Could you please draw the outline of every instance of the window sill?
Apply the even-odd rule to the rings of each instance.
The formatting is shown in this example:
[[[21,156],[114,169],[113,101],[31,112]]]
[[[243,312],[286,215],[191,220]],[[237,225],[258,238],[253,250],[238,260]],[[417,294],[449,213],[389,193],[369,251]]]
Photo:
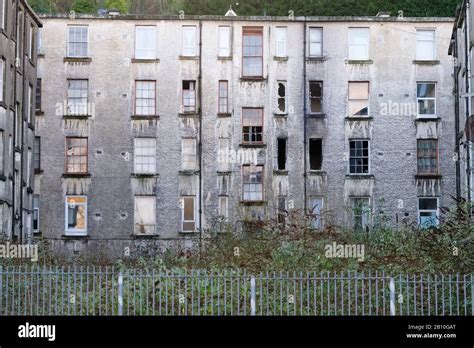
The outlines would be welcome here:
[[[264,143],[243,143],[239,144],[239,146],[245,148],[265,148],[266,146],[266,144]]]
[[[415,177],[415,179],[442,179],[442,175],[436,174],[416,174]]]
[[[326,117],[326,114],[324,113],[307,113],[306,116],[306,118],[321,118],[321,119]]]
[[[347,174],[346,177],[346,179],[353,179],[357,180],[360,179],[372,179],[376,177],[372,174]]]
[[[273,59],[274,61],[283,62],[287,62],[289,58],[287,57],[282,57],[274,56]]]
[[[273,170],[273,173],[274,175],[278,175],[285,176],[289,174],[289,171],[287,170]]]
[[[187,112],[185,113],[180,113],[179,112],[178,117],[199,117],[199,114],[196,112]]]
[[[42,174],[45,172],[41,169],[35,169],[34,172],[34,174]]]
[[[180,176],[181,175],[186,176],[191,176],[199,174],[199,170],[182,170],[178,172]]]
[[[427,65],[432,66],[439,65],[440,63],[440,61],[438,60],[413,60],[413,64],[420,65]]]
[[[71,231],[71,234],[65,234],[61,236],[61,239],[66,240],[86,240],[90,239],[90,238],[87,233],[88,232],[76,232],[72,233]]]
[[[132,234],[131,237],[132,239],[147,240],[152,240],[159,239],[160,236],[157,234],[146,234],[140,235],[136,234]]]
[[[155,63],[159,63],[160,61],[161,60],[157,58],[153,59],[146,59],[136,58],[132,58],[131,61],[133,63],[141,63],[146,64]]]
[[[232,173],[232,171],[217,171],[217,174],[221,176],[227,175],[231,175]]]
[[[222,118],[230,117],[233,115],[230,113],[219,113],[218,112],[217,117]]]
[[[8,108],[5,102],[4,101],[0,101],[0,107],[5,108],[3,109],[7,109]]]
[[[373,64],[373,60],[347,60],[347,64],[362,65],[368,65]]]
[[[27,191],[28,194],[30,194],[34,193],[33,189],[30,187],[28,187],[26,191]]]
[[[327,57],[325,56],[310,56],[306,58],[306,61],[309,62],[322,62],[327,60]]]
[[[45,54],[43,53],[38,53],[37,56],[37,58],[45,58]]]
[[[91,174],[89,173],[64,173],[63,175],[62,173],[62,178],[90,178],[91,176]]]
[[[266,82],[267,80],[267,78],[262,76],[257,76],[253,77],[240,77],[240,81],[245,82]]]
[[[178,231],[178,234],[182,236],[184,236],[193,235],[198,233],[198,231]]]
[[[148,173],[134,173],[130,175],[132,176],[130,177],[139,179],[142,178],[155,178],[159,176],[159,174],[157,173],[150,174]]]
[[[75,115],[69,114],[71,115],[67,114],[69,115],[63,115],[63,119],[86,119],[91,118],[91,115]]]
[[[132,115],[131,118],[133,120],[147,120],[154,119],[158,119],[161,117],[158,115]]]
[[[36,111],[35,112],[35,116],[44,116],[45,115],[44,111],[38,110]]]
[[[241,205],[248,206],[263,206],[267,205],[268,202],[263,200],[257,201],[246,201],[242,200],[238,203]]]
[[[288,113],[280,113],[274,112],[273,115],[275,117],[283,118],[287,118],[288,117]]]
[[[224,56],[218,56],[217,59],[223,61],[232,61],[233,59],[233,57],[231,56],[226,57]]]
[[[4,175],[0,175],[0,181],[1,181],[5,182],[7,179],[8,178]]]
[[[180,60],[192,60],[196,61],[199,60],[199,56],[183,56],[181,55],[177,58]]]
[[[373,117],[371,116],[346,116],[345,119],[347,121],[372,121],[373,119]]]
[[[322,170],[311,170],[310,168],[310,172],[309,170],[308,175],[313,176],[323,176],[327,174],[326,171]]]
[[[441,121],[441,117],[431,116],[427,117],[423,117],[417,116],[415,120],[415,122],[436,122]]]
[[[28,122],[28,128],[33,131],[35,130],[35,126],[32,124]]]
[[[92,62],[92,58],[88,57],[64,57],[63,61],[65,62],[74,63],[90,63]]]

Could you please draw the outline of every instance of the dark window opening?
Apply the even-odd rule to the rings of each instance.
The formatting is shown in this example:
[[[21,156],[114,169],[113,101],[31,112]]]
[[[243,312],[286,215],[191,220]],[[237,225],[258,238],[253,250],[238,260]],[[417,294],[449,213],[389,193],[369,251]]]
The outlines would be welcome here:
[[[278,141],[278,170],[286,170],[286,155],[287,139],[283,138],[279,138]]]
[[[321,170],[322,168],[322,139],[310,139],[309,147],[310,165],[310,170]]]
[[[322,82],[319,82],[311,81],[309,87],[310,85],[310,92],[309,90],[310,100],[310,107],[311,113],[321,113],[322,111],[322,96],[323,86]]]
[[[283,82],[279,82],[281,83],[278,83],[278,108],[280,112],[284,113],[286,110],[286,87],[284,83]]]

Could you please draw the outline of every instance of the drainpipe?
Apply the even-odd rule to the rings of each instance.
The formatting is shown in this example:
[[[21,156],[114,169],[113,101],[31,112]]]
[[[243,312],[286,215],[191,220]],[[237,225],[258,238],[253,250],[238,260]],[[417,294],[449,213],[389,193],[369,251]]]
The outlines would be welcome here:
[[[304,131],[303,129],[304,135],[304,175],[303,173],[304,179],[304,214],[308,213],[307,212],[307,119],[306,115],[307,111],[307,79],[306,64],[307,46],[306,35],[307,29],[306,18],[305,16],[304,24],[303,41],[304,45],[303,54],[303,84],[304,106],[303,113]]]
[[[13,156],[11,160],[12,168],[11,172],[12,182],[12,214],[11,235],[12,240],[14,236],[16,216],[15,211],[16,210],[15,197],[16,188],[15,181],[15,168],[16,160],[15,162],[16,154],[15,148],[16,138],[16,131],[17,107],[16,109],[17,101],[17,71],[18,69],[16,65],[17,59],[18,46],[20,39],[17,35],[18,31],[18,24],[19,3],[18,0],[15,4],[14,19],[15,27],[12,29],[16,32],[13,33],[16,39],[15,49],[14,54],[14,66],[13,73],[14,71],[13,84],[13,98],[14,102],[13,107],[15,113],[15,117],[13,119],[12,149]]]
[[[466,94],[470,94],[472,90],[471,85],[471,64],[469,51],[470,49],[470,12],[470,1],[467,1],[465,10],[466,12],[465,18],[466,24],[465,47],[465,56],[467,68],[466,81]],[[466,167],[467,171],[467,188],[468,186],[467,195],[467,200],[471,201],[470,173],[469,169],[470,163],[470,149],[468,148],[466,161],[468,162]],[[472,113],[472,108],[471,97],[466,97],[466,119],[467,121]]]
[[[199,162],[199,218],[199,252],[201,257],[202,247],[202,201],[203,197],[202,186],[202,172],[203,168],[202,163],[202,21],[199,21],[199,66],[198,87],[199,119],[199,140],[198,144]]]
[[[455,86],[454,90],[455,96],[455,132],[454,136],[455,144],[455,152],[457,157],[456,166],[456,195],[458,204],[461,200],[461,195],[460,172],[461,167],[460,162],[460,147],[459,140],[458,136],[460,131],[459,118],[460,117],[459,112],[460,112],[459,107],[460,92],[459,89],[459,67],[456,65],[454,65],[454,80]],[[459,53],[457,48],[458,42],[457,33],[454,37],[454,43],[453,54],[457,62],[459,59]]]

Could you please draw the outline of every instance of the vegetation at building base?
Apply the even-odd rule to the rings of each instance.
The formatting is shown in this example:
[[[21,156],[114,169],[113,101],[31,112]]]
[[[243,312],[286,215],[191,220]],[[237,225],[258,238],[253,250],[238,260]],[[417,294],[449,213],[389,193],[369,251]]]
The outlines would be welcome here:
[[[224,15],[231,4],[237,14],[243,16],[287,16],[291,10],[297,16],[354,16],[375,15],[380,11],[389,11],[394,15],[398,15],[398,11],[403,11],[404,16],[409,17],[421,16],[450,17],[454,16],[456,7],[462,0],[363,0],[295,0],[291,1],[285,0],[191,0],[29,0],[30,5],[39,13],[65,13],[73,10],[79,13],[95,13],[99,8],[118,9],[123,13],[140,14],[159,14],[163,15],[176,14],[181,10],[190,15]]]

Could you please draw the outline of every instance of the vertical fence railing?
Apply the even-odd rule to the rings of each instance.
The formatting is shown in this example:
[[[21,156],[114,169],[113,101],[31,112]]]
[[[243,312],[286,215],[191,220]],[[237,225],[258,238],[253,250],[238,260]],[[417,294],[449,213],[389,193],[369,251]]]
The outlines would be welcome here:
[[[240,315],[290,315],[307,316],[362,315],[366,316],[389,315],[431,315],[435,316],[456,315],[474,315],[474,274],[430,275],[425,274],[388,276],[379,272],[271,272],[248,274],[244,271],[215,272],[202,270],[187,271],[183,270],[169,271],[150,269],[138,269],[117,270],[112,267],[0,266],[0,315],[30,315],[34,316],[55,315],[89,315],[93,316],[112,315],[157,315],[161,316]]]

